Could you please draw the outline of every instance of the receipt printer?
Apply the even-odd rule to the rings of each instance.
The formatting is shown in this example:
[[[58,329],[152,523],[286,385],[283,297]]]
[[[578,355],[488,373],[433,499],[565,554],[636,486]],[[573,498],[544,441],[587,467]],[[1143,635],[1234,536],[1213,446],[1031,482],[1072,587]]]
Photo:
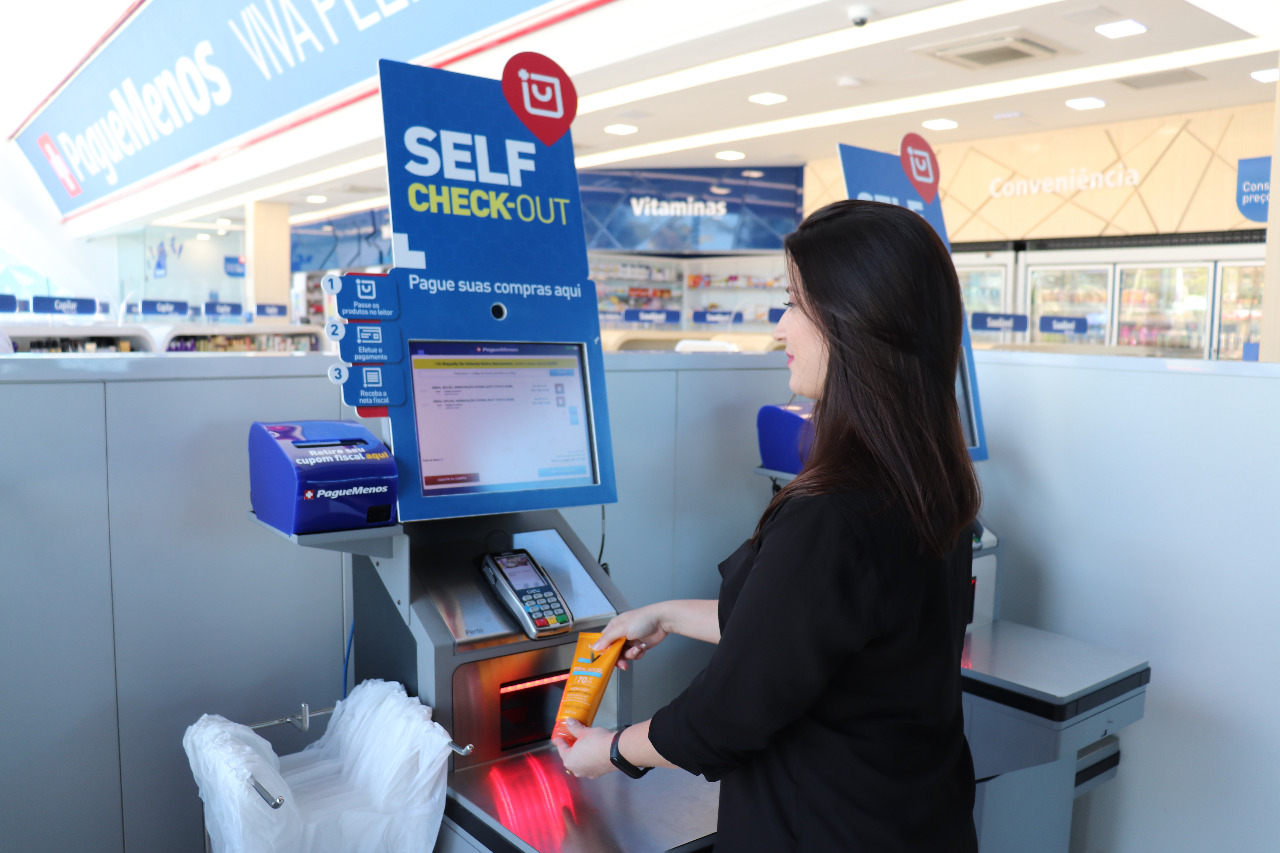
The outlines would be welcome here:
[[[757,431],[763,469],[797,475],[801,470],[812,443],[812,435],[809,425],[813,407],[811,402],[798,404],[762,406],[757,417]]]
[[[369,528],[394,524],[398,480],[395,462],[388,448],[361,424],[347,421],[299,421],[291,423],[252,423],[248,438],[251,507],[259,520],[287,534],[298,534]]]

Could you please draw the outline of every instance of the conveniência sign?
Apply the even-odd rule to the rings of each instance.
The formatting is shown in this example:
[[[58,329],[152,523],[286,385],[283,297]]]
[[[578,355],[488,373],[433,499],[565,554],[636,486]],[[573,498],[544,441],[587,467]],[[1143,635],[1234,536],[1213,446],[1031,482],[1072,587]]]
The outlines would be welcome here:
[[[991,181],[988,188],[990,196],[994,198],[1033,195],[1045,193],[1068,194],[1086,190],[1109,189],[1140,185],[1141,177],[1137,170],[1121,163],[1104,171],[1092,171],[1086,167],[1071,169],[1067,174],[1047,177],[1007,179],[998,177]]]

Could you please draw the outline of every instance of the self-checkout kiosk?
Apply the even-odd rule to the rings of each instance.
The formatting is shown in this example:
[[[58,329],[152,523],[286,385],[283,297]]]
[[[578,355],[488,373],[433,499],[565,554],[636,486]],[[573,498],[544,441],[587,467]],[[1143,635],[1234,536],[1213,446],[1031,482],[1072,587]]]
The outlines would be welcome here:
[[[325,329],[342,356],[328,373],[358,414],[380,426],[395,465],[397,523],[302,534],[288,524],[273,525],[300,544],[350,553],[355,615],[354,678],[395,680],[433,709],[434,718],[471,751],[451,757],[446,812],[436,850],[580,853],[709,849],[714,840],[718,787],[681,771],[658,769],[639,781],[616,774],[591,782],[567,776],[549,739],[579,631],[599,630],[628,603],[556,509],[617,500],[594,284],[588,281],[584,234],[569,128],[576,102],[571,82],[553,62],[536,54],[519,54],[509,62],[502,82],[385,61],[380,64],[396,267],[385,275],[329,275],[321,284],[337,306]],[[327,450],[294,442],[304,425],[254,425],[265,459]],[[631,722],[630,674],[617,672],[595,722],[610,727]],[[282,489],[302,496],[301,476],[340,478],[342,461],[328,461],[277,479]],[[319,436],[346,446],[373,438],[331,426]]]
[[[1150,668],[1144,658],[1000,619],[998,536],[979,525],[973,539],[973,606],[962,658],[963,710],[977,781],[975,819],[982,853],[1067,853],[1074,799],[1115,777],[1121,757],[1117,732],[1142,718]],[[839,152],[848,196],[900,204],[920,213],[947,243],[938,189],[940,177],[936,157],[924,139],[913,133],[904,138],[898,156],[842,145]],[[797,474],[806,440],[807,407],[793,404],[762,410],[758,419],[763,465],[758,471],[778,484]],[[989,458],[969,334],[966,327],[955,391],[962,428],[974,462]]]

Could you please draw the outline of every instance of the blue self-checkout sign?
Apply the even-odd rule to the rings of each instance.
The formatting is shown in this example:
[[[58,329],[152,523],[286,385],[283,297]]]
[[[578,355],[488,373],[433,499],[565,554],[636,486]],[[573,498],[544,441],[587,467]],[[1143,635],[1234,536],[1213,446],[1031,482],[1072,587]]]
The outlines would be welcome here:
[[[402,406],[405,402],[405,383],[402,371],[396,367],[385,365],[353,365],[350,369],[350,376],[343,386],[344,401],[349,405],[363,407]]]
[[[949,251],[950,246],[941,205],[941,193],[936,190],[942,180],[936,159],[929,146],[912,133],[904,139],[903,151],[896,155],[841,144],[837,147],[849,199],[869,200],[893,204],[913,210],[929,222]],[[970,403],[973,409],[976,432],[974,446],[970,448],[970,457],[975,461],[987,460],[988,454],[968,323],[962,325],[963,368],[969,377]],[[932,197],[926,200],[918,188],[926,184],[932,188]],[[919,151],[906,147],[914,138],[925,150]],[[914,174],[908,175],[908,164]]]
[[[386,276],[357,275],[340,277],[328,274],[322,281],[322,289],[336,296],[340,316],[350,320],[387,321],[398,319],[400,310],[398,286]]]
[[[343,324],[342,334],[338,339],[340,356],[343,361],[352,365],[376,363],[399,363],[404,355],[400,330],[396,324],[388,323],[362,323],[356,322]],[[326,324],[326,332],[330,328]]]
[[[384,60],[380,66],[395,267],[385,277],[356,274],[324,277],[322,288],[335,296],[344,363],[330,367],[330,380],[341,384],[347,405],[387,411],[402,485],[398,515],[404,521],[616,501],[595,285],[589,279],[576,170],[568,132],[548,145],[532,133],[505,98],[499,82]],[[413,348],[433,341],[491,345],[555,342],[578,348],[595,426],[597,476],[593,484],[476,494],[425,497],[418,474],[420,456],[413,396]],[[361,329],[378,327],[386,349],[384,363],[355,362]]]

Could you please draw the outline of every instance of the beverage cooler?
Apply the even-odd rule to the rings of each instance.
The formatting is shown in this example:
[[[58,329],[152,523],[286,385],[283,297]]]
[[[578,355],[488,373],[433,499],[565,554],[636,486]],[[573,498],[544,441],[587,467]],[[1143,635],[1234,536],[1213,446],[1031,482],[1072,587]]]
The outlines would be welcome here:
[[[972,329],[975,346],[1170,358],[1256,360],[1259,344],[1265,247],[1263,242],[1155,246],[1136,248],[1057,248],[1048,246],[1069,241],[1044,241],[1050,245],[988,244],[971,248],[960,245],[954,255],[968,314],[991,313],[1018,320],[1020,331]]]

